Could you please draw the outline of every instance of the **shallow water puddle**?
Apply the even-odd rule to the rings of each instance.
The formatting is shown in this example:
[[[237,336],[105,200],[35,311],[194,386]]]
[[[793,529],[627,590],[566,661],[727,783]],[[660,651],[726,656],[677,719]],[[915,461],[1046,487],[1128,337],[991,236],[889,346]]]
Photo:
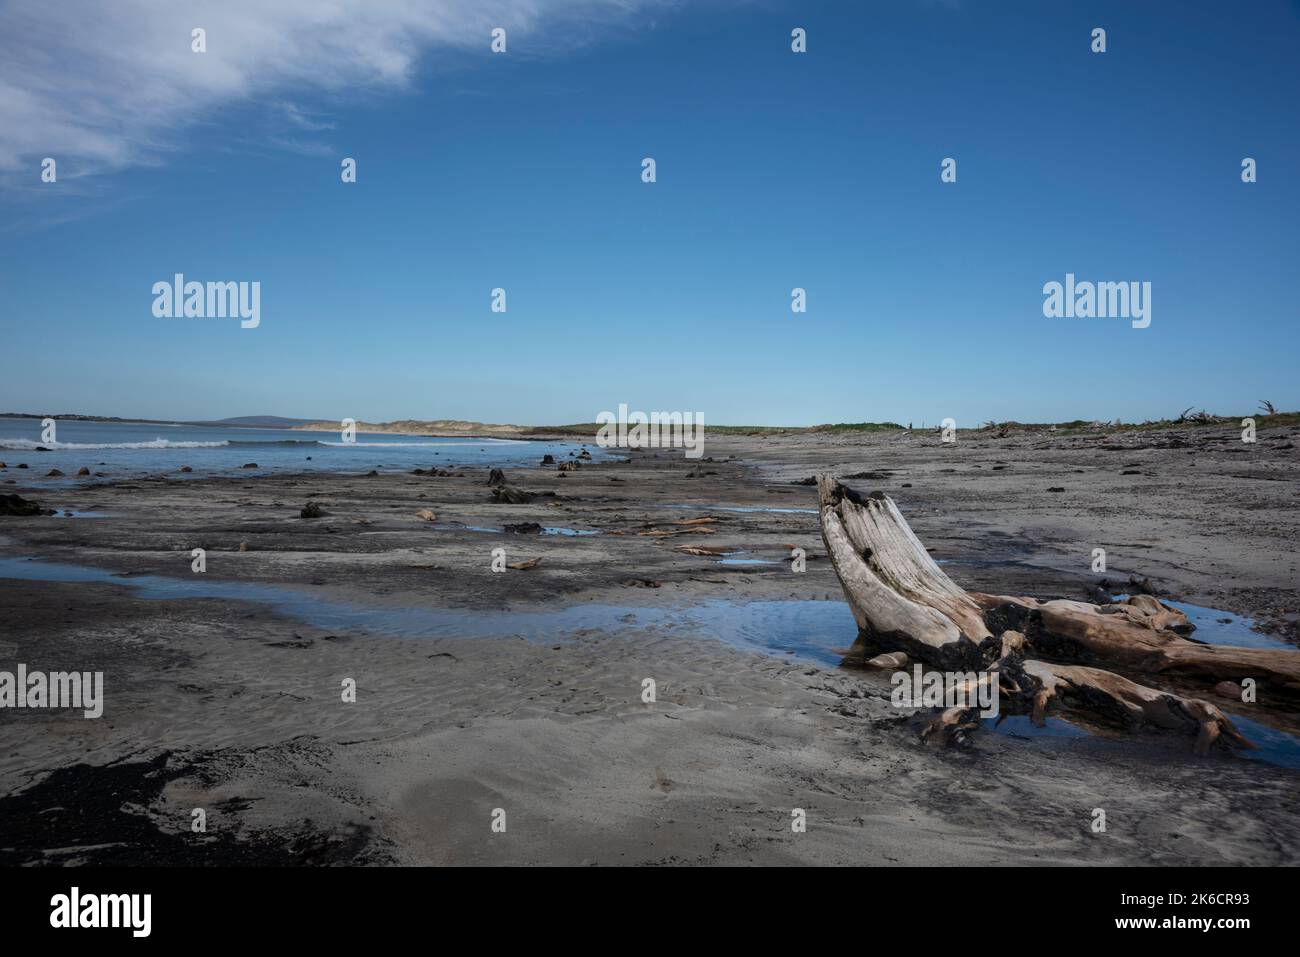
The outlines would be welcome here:
[[[443,530],[458,530],[489,534],[505,534],[504,528],[466,525],[455,523],[439,523],[432,526],[436,529]],[[596,536],[602,533],[598,530],[583,530],[564,527],[555,527],[543,526],[539,534],[572,537]],[[517,533],[526,535],[530,533]]]
[[[715,511],[737,513],[765,513],[788,514],[819,514],[818,509],[744,506],[698,505],[680,504],[653,505],[652,507],[678,510]]]
[[[983,727],[993,732],[1011,737],[1034,738],[1054,737],[1059,738],[1078,738],[1091,736],[1090,732],[1060,718],[1049,716],[1044,716],[1044,725],[1040,727],[1034,724],[1028,715],[1012,715],[981,719]]]
[[[478,637],[515,634],[537,641],[546,641],[592,628],[616,632],[627,627],[657,627],[668,632],[713,637],[742,648],[772,655],[788,656],[830,667],[837,666],[842,656],[834,651],[856,636],[857,627],[846,603],[808,600],[758,601],[707,600],[695,606],[671,608],[588,603],[534,611],[497,611],[369,605],[323,599],[318,594],[294,588],[215,579],[180,579],[149,575],[128,576],[79,565],[8,557],[0,559],[0,578],[46,581],[106,583],[132,588],[141,598],[153,600],[209,598],[267,603],[278,612],[325,630],[361,629],[403,637]]]
[[[718,560],[718,564],[732,566],[748,566],[779,565],[783,563],[779,560],[749,557],[752,553],[744,549],[724,553]]]
[[[328,631],[354,629],[405,637],[464,638],[516,635],[538,642],[549,642],[590,629],[613,633],[630,628],[654,628],[666,634],[717,639],[740,649],[831,668],[840,665],[843,649],[857,635],[857,626],[847,603],[834,601],[709,599],[684,609],[588,603],[553,609],[526,611],[494,611],[373,605],[325,600],[318,593],[286,587],[212,579],[179,579],[148,575],[120,575],[92,567],[0,556],[0,579],[114,584],[130,588],[145,600],[209,598],[265,603],[279,613]],[[1258,749],[1238,752],[1242,757],[1300,770],[1300,738],[1234,714],[1231,718]],[[1084,738],[1090,733],[1059,718],[1049,717],[1045,728],[1035,728],[1025,715],[983,719],[987,730],[1014,737]],[[1202,609],[1224,618],[1225,613]]]

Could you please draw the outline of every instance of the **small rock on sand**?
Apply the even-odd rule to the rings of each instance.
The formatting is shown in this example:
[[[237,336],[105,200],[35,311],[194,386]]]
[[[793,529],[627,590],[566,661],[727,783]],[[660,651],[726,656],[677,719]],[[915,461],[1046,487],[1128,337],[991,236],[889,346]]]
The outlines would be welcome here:
[[[88,467],[82,467],[77,471],[77,476],[88,476],[91,474]]]
[[[1243,688],[1238,684],[1231,681],[1223,681],[1216,684],[1213,689],[1214,693],[1223,697],[1232,699],[1241,700]]]
[[[23,516],[31,516],[45,514],[44,510],[35,502],[27,500],[15,494],[0,495],[0,515]]]
[[[423,509],[416,512],[416,517],[428,522],[435,522],[437,517],[436,513],[429,509]]]
[[[247,463],[242,466],[242,468],[247,469],[255,469],[259,467],[256,463]]]
[[[300,517],[306,519],[313,519],[322,517],[327,514],[318,503],[313,502],[309,502],[300,510]]]
[[[901,652],[891,652],[876,656],[866,662],[866,666],[883,670],[896,669],[906,667],[909,662],[908,656]]]
[[[65,474],[60,469],[54,468],[45,474],[48,477],[61,477]]]

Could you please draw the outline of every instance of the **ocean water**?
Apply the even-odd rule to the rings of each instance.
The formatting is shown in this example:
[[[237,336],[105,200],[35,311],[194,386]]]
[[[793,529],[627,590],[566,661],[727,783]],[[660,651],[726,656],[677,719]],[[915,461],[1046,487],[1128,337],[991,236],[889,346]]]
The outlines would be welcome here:
[[[118,478],[128,475],[168,473],[180,479],[236,472],[257,474],[243,465],[256,462],[258,472],[328,472],[409,471],[415,468],[520,467],[537,465],[547,453],[562,461],[588,449],[594,461],[612,457],[595,444],[467,437],[442,438],[357,432],[355,443],[343,443],[341,433],[240,427],[62,421],[56,423],[56,442],[43,442],[40,419],[0,419],[0,458],[9,468],[4,477],[36,480],[55,468],[72,478],[82,466]],[[27,463],[29,471],[15,470],[18,463]],[[191,474],[178,472],[184,465],[194,470]]]

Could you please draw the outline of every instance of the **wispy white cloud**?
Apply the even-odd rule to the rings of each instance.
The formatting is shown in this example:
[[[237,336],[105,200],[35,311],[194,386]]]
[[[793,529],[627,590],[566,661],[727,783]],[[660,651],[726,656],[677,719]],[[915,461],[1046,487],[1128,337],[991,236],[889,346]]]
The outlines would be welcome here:
[[[285,149],[312,150],[310,135],[334,128],[334,122],[295,105],[294,98],[343,90],[401,89],[409,84],[421,59],[455,51],[486,51],[494,26],[508,30],[511,55],[547,47],[551,53],[591,39],[603,27],[634,24],[675,0],[216,0],[207,3],[164,0],[0,0],[0,171],[13,171],[47,156],[60,157],[60,179],[158,161],[183,143],[186,128],[228,106],[255,101],[278,113]],[[191,31],[198,26],[206,31],[207,53],[191,52]]]

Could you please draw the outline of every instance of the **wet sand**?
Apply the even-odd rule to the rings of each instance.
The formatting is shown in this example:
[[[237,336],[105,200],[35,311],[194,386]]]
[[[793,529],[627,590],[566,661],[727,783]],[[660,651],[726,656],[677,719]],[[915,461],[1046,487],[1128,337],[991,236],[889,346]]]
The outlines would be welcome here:
[[[1082,598],[1104,579],[1119,592],[1131,575],[1150,579],[1161,595],[1253,616],[1292,641],[1300,614],[1295,543],[1300,524],[1294,429],[1265,430],[1251,447],[1230,427],[1069,435],[964,433],[953,446],[926,432],[707,437],[705,461],[665,449],[573,471],[506,470],[511,486],[552,494],[518,506],[494,501],[481,468],[441,477],[414,474],[108,478],[44,485],[37,453],[22,453],[32,469],[0,471],[0,489],[103,518],[0,518],[0,556],[33,556],[126,574],[122,584],[0,580],[0,669],[103,670],[107,695],[103,719],[62,711],[0,711],[0,862],[539,864],[743,863],[930,864],[1278,864],[1300,860],[1298,773],[1220,753],[1197,760],[1185,741],[1143,736],[1020,737],[982,732],[969,750],[938,751],[917,741],[917,722],[890,707],[886,677],[747,649],[664,625],[638,609],[671,609],[717,600],[843,601],[818,533],[814,488],[793,483],[819,471],[867,475],[848,484],[888,492],[959,585],[987,592]],[[280,586],[338,604],[480,613],[626,605],[624,615],[538,641],[517,635],[398,637],[363,622],[337,628],[257,602],[223,598],[144,599],[125,582],[139,575]],[[600,535],[475,532],[528,522]],[[496,546],[513,562],[542,559],[534,569],[491,571]],[[796,575],[786,560],[791,545],[808,551],[807,572]],[[752,565],[682,552],[677,546],[706,546]],[[1093,548],[1107,549],[1108,574],[1090,572]],[[207,810],[207,833],[190,832],[191,809]],[[207,549],[207,572],[190,572],[194,547]],[[1092,833],[1093,809],[1106,809],[1108,831]],[[678,521],[716,516],[703,535]],[[340,700],[344,678],[357,681],[356,703]],[[794,808],[807,812],[807,833],[791,831]],[[641,701],[644,678],[656,681],[657,702]],[[324,518],[298,517],[307,501],[320,503]],[[506,833],[491,830],[495,808],[506,811]]]

